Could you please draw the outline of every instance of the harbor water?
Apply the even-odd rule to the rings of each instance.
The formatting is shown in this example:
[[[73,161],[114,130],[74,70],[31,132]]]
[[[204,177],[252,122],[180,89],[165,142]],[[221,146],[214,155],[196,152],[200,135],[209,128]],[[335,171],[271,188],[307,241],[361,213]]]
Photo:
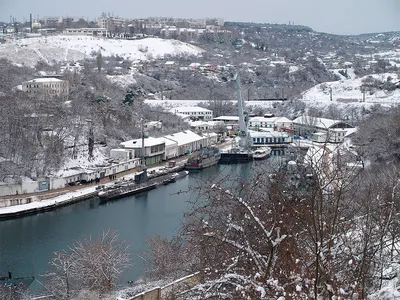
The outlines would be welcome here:
[[[124,273],[120,283],[138,279],[143,270],[143,260],[138,256],[147,250],[146,238],[154,234],[169,238],[176,234],[182,224],[184,212],[190,208],[188,201],[196,197],[196,192],[190,190],[211,177],[223,177],[234,174],[239,178],[247,178],[253,164],[214,166],[201,171],[192,172],[186,177],[175,182],[138,195],[122,198],[102,204],[97,198],[88,200],[52,211],[16,219],[0,221],[0,276],[6,275],[9,270],[16,276],[35,276],[40,280],[47,270],[54,251],[61,251],[71,245],[80,238],[90,236],[94,238],[100,236],[102,232],[112,229],[117,231],[121,239],[129,243],[133,256],[133,262],[134,266]]]

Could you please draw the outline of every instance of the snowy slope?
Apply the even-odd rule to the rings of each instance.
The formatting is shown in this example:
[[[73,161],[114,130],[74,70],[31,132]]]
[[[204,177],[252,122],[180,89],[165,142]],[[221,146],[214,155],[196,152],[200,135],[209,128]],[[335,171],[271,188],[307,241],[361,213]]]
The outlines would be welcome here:
[[[178,55],[185,53],[197,55],[204,51],[200,48],[189,44],[174,40],[167,40],[156,38],[147,38],[140,40],[118,40],[87,36],[70,36],[60,35],[56,36],[12,40],[0,45],[0,58],[6,58],[15,63],[33,66],[40,60],[50,63],[54,61],[59,62],[65,62],[78,61],[91,56],[101,50],[103,56],[108,56],[117,55],[126,59],[135,60],[135,59],[146,60],[153,58],[163,57],[165,54]]]
[[[363,95],[360,88],[363,78],[359,78],[343,79],[339,81],[321,83],[306,91],[301,95],[301,99],[307,104],[311,104],[319,106],[334,104],[343,105],[351,104],[355,105],[366,106],[375,104],[390,105],[400,103],[400,89],[391,92],[379,90],[372,94],[367,92],[365,96],[365,102],[361,102]],[[392,82],[398,82],[399,80],[397,74],[391,73],[384,73],[386,74],[370,75],[373,77],[383,82],[385,82],[390,75],[392,78]],[[330,101],[330,89],[332,89],[332,95],[333,101]],[[351,77],[354,77],[352,73]]]

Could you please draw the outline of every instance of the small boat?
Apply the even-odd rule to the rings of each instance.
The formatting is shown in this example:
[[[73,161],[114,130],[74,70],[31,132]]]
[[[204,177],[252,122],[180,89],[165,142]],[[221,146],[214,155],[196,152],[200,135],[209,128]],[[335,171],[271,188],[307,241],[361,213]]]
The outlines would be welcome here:
[[[173,173],[173,177],[175,180],[180,179],[185,177],[190,173],[187,171],[180,171],[182,172],[178,172],[174,174]]]
[[[272,151],[270,147],[262,147],[257,149],[253,152],[253,156],[254,160],[261,160],[265,159],[270,156],[271,151]]]
[[[184,166],[186,170],[200,170],[217,164],[221,158],[221,154],[219,148],[215,147],[208,147],[203,149],[202,149],[199,155],[194,156],[188,159]]]

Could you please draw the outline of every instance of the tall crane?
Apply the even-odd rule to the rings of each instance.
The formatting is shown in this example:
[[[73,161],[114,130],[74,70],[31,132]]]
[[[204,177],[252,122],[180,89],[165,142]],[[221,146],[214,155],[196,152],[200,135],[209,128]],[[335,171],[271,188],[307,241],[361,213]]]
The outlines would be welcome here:
[[[247,129],[248,118],[247,113],[244,108],[244,104],[242,96],[241,85],[240,77],[238,73],[235,76],[236,84],[236,88],[238,96],[238,103],[239,125],[239,147],[243,149],[249,150],[252,144],[252,141]]]

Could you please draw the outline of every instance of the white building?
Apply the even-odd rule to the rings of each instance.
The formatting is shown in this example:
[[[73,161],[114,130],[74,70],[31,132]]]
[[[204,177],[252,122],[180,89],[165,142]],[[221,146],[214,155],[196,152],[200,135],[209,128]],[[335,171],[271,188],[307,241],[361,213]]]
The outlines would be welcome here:
[[[74,35],[72,34],[81,35],[92,35],[96,36],[96,35],[100,36],[104,36],[107,35],[107,29],[105,28],[67,28],[63,30],[64,35],[65,34]]]
[[[210,131],[214,129],[215,127],[220,126],[225,126],[223,121],[189,121],[189,124],[191,128],[197,131]]]
[[[62,80],[55,78],[36,78],[38,79],[33,79],[29,81],[26,81],[22,83],[22,91],[27,92],[34,93],[39,92],[43,92],[47,94],[53,95],[57,95],[68,94],[69,92],[69,82],[64,80]]]
[[[134,150],[128,149],[113,149],[111,150],[110,151],[110,158],[121,161],[126,161],[135,158],[134,155]]]
[[[146,165],[150,165],[162,162],[165,152],[165,143],[163,138],[157,138],[149,137],[144,139],[144,153],[143,153]],[[120,143],[120,146],[125,149],[134,149],[134,157],[142,158],[142,139],[136,139]]]
[[[164,140],[165,144],[165,152],[163,158],[163,160],[167,160],[175,158],[179,156],[178,153],[178,144],[177,142],[166,138],[161,138]]]
[[[170,112],[174,113],[174,114],[192,117],[201,120],[213,120],[213,112],[210,110],[200,107],[178,107],[170,110]]]
[[[169,135],[164,136],[164,138],[168,139],[177,143],[178,151],[178,156],[180,156],[192,153],[192,152],[197,151],[204,147],[208,146],[207,141],[207,137],[202,137],[189,130],[184,131],[176,133]]]
[[[269,117],[266,116],[262,117],[250,117],[249,120],[249,128],[252,129],[258,129],[265,128],[272,129],[278,131],[292,131],[293,129],[293,121],[285,117]]]
[[[149,121],[151,122],[144,123],[144,128],[147,129],[154,130],[158,129],[162,129],[162,122],[160,121]]]
[[[292,142],[293,141],[292,136],[285,132],[271,131],[249,131],[254,146],[261,145],[287,144]]]
[[[293,120],[294,130],[295,134],[299,135],[306,136],[310,135],[313,140],[317,142],[325,142],[338,143],[343,142],[344,138],[348,132],[353,132],[355,127],[345,122],[338,120],[334,120],[325,118],[321,118],[305,116],[301,116]]]
[[[294,129],[296,134],[302,135],[305,133],[311,133],[319,131],[323,132],[327,132],[332,129],[338,129],[336,128],[345,129],[349,129],[355,127],[343,121],[309,116],[301,116],[293,120]]]
[[[218,117],[212,119],[215,121],[222,121],[225,125],[226,126],[231,126],[232,128],[237,127],[239,127],[239,117],[237,116],[222,116]]]

